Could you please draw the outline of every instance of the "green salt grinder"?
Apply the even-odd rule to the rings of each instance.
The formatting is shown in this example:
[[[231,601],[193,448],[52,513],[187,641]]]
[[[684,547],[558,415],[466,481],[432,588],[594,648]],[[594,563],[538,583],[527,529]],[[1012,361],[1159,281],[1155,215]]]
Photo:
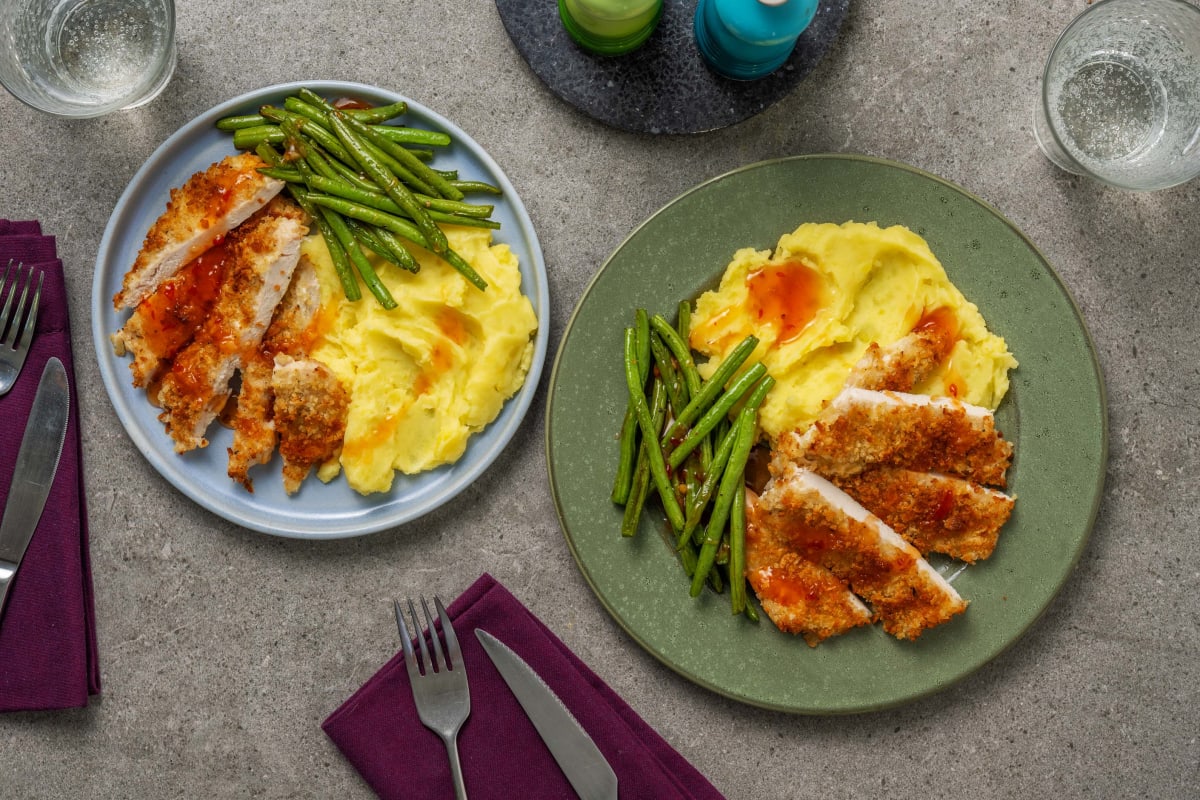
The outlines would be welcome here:
[[[664,0],[558,0],[559,15],[565,30],[576,43],[588,51],[601,55],[619,55],[630,52],[642,45],[655,29],[662,14]]]

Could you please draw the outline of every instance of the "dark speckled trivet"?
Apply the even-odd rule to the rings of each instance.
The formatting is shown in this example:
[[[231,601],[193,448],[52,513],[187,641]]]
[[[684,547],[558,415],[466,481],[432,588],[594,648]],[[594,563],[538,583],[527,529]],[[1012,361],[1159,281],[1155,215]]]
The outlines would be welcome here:
[[[632,132],[680,134],[698,133],[732,125],[760,112],[787,95],[816,65],[836,39],[848,10],[849,0],[830,0],[821,4],[812,23],[800,37],[789,62],[774,73],[757,81],[734,81],[710,71],[697,49],[692,28],[697,0],[665,0],[663,16],[656,30],[640,49],[624,56],[611,57],[592,55],[575,44],[562,27],[555,0],[495,0],[503,23],[521,55],[544,83],[563,100],[601,122]]]

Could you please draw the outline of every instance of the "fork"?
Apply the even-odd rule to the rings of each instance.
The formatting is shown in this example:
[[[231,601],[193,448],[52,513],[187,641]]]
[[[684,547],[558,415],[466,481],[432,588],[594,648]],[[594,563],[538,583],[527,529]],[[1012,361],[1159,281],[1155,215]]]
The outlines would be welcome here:
[[[34,281],[35,271],[31,268],[28,272],[14,307],[13,301],[22,277],[22,264],[18,263],[14,269],[11,258],[0,283],[0,292],[5,285],[9,285],[0,314],[0,396],[8,393],[15,383],[26,358],[37,318],[40,296],[44,274],[36,271],[37,282],[30,299],[29,290]],[[23,315],[25,320],[22,326],[21,321]]]
[[[435,596],[434,601],[446,641],[445,652],[438,637],[428,605],[423,595],[420,600],[432,642],[432,656],[426,645],[413,601],[407,601],[419,645],[419,658],[415,655],[399,599],[393,601],[406,664],[419,717],[424,725],[439,735],[446,746],[457,800],[467,800],[457,746],[457,734],[470,713],[470,700],[468,682],[457,637],[440,599]]]

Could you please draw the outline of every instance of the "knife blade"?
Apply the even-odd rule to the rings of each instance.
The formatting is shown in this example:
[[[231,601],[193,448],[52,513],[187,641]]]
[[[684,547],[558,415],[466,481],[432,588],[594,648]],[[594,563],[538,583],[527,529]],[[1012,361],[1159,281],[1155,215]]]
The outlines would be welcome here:
[[[57,468],[66,434],[69,411],[69,388],[65,369],[59,358],[51,357],[43,370],[21,442],[0,526],[0,615],[2,615],[9,588],[40,520]]]
[[[533,669],[505,644],[484,630],[476,628],[475,632],[485,651],[513,693],[581,800],[617,800],[617,776],[596,745],[557,696]]]

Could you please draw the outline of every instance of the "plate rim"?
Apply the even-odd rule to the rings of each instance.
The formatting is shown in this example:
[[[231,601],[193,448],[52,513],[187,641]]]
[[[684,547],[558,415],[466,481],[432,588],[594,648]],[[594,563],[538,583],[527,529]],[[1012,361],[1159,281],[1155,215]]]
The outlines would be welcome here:
[[[452,500],[478,479],[501,455],[521,427],[539,387],[549,345],[549,281],[543,251],[529,213],[507,175],[487,150],[453,121],[416,100],[392,90],[359,82],[324,79],[289,81],[246,91],[204,110],[176,129],[151,152],[127,183],[109,215],[94,263],[90,302],[92,345],[109,403],[129,439],[160,477],[201,508],[242,528],[283,538],[318,540],[350,538],[388,530],[420,518]],[[103,282],[107,274],[103,268],[115,243],[119,216],[158,163],[220,119],[272,96],[292,93],[302,87],[319,92],[364,93],[407,103],[410,112],[452,135],[455,141],[486,167],[500,187],[529,249],[530,262],[521,274],[531,280],[530,300],[535,306],[538,326],[533,338],[534,350],[524,384],[502,405],[501,416],[513,404],[504,430],[497,441],[444,487],[439,487],[388,513],[374,514],[369,510],[333,523],[304,525],[296,515],[273,522],[218,503],[210,503],[198,489],[176,475],[179,466],[167,463],[134,420],[128,418],[117,394],[117,357],[106,359],[104,353],[111,350],[110,331],[103,329],[104,314],[96,312],[106,300]],[[463,463],[459,461],[421,474],[430,475]],[[499,415],[484,430],[502,421]]]
[[[939,693],[971,676],[1013,647],[1043,616],[1056,599],[1078,563],[1090,539],[1103,501],[1110,441],[1107,389],[1102,368],[1092,335],[1072,294],[1050,262],[1024,232],[994,206],[961,186],[927,171],[902,162],[865,154],[815,153],[779,157],[750,163],[721,173],[685,190],[657,209],[631,230],[612,251],[585,286],[561,334],[549,376],[544,421],[544,456],[559,527],[577,567],[594,595],[611,619],[645,651],[665,666],[688,681],[729,699],[758,708],[800,715],[847,715],[873,712],[896,707]],[[733,692],[689,672],[667,658],[635,631],[607,600],[582,560],[568,527],[555,473],[553,454],[553,414],[564,347],[586,302],[614,259],[646,226],[686,197],[739,174],[783,163],[797,161],[844,161],[865,163],[906,172],[936,183],[984,209],[1017,236],[1039,260],[1066,300],[1070,312],[1078,322],[1088,352],[1091,371],[1096,383],[1101,421],[1099,455],[1085,531],[1072,551],[1061,576],[1042,604],[1015,633],[988,657],[945,682],[884,702],[873,702],[833,709],[800,707],[796,704],[766,702]]]

